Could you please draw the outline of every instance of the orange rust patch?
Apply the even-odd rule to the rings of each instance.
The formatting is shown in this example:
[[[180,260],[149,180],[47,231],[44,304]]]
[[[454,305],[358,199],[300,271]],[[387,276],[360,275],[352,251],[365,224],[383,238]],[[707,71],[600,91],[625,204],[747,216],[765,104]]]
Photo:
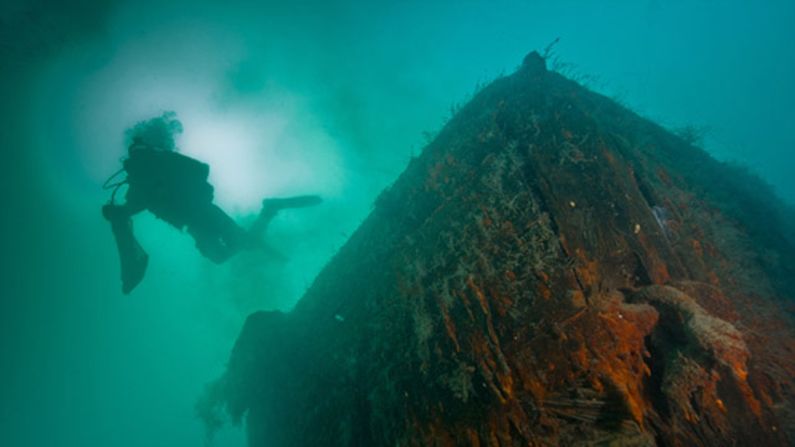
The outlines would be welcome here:
[[[484,227],[490,227],[493,225],[493,221],[489,216],[487,211],[485,207],[481,206],[482,216],[482,217],[481,221]]]
[[[605,386],[603,382],[599,379],[595,377],[593,377],[590,382],[591,386],[596,392],[600,393],[604,393],[605,389]]]
[[[536,277],[544,283],[549,283],[550,278],[548,274],[546,272],[542,271],[536,271],[535,273]]]
[[[658,284],[664,284],[671,280],[670,274],[666,264],[658,261],[659,262],[655,262],[655,266],[653,272],[654,278],[654,282]]]
[[[525,390],[529,391],[536,401],[537,402],[541,402],[545,397],[547,393],[547,389],[543,383],[537,379],[532,378],[525,381],[524,386]]]
[[[702,258],[704,254],[703,249],[703,248],[700,241],[695,239],[694,239],[692,240],[691,241],[691,245],[694,252],[699,258]]]
[[[656,323],[658,315],[654,309],[648,306],[623,305],[620,301],[613,300],[605,302],[603,298],[597,301],[599,310],[587,312],[580,320],[578,326],[587,332],[580,332],[577,338],[580,342],[576,349],[570,352],[571,363],[580,365],[582,369],[589,371],[588,379],[593,389],[600,393],[605,391],[609,385],[615,386],[624,398],[629,412],[635,422],[643,426],[644,414],[648,409],[648,405],[644,398],[643,376],[651,373],[642,361],[645,350],[644,339],[651,331]]]
[[[598,282],[599,274],[598,270],[600,266],[596,260],[586,260],[585,256],[582,252],[578,250],[579,258],[583,261],[580,266],[576,267],[575,269],[580,280],[585,286],[593,286]]]
[[[572,357],[575,363],[579,365],[580,367],[584,369],[588,367],[589,359],[589,353],[587,348],[583,342],[578,347],[578,349],[572,353]]]
[[[609,148],[603,145],[601,149],[602,149],[602,154],[610,165],[615,166],[616,164],[616,160]]]
[[[666,170],[662,168],[661,168],[657,170],[657,175],[660,180],[667,186],[672,186],[672,182],[670,178],[670,176]]]
[[[499,292],[496,288],[490,286],[489,293],[491,298],[495,305],[498,315],[504,316],[513,305],[513,301],[509,295],[503,294]]]
[[[469,444],[473,447],[480,447],[480,439],[476,431],[472,429],[467,429],[467,436],[469,440]]]
[[[457,336],[457,332],[456,327],[454,322],[450,316],[449,312],[444,308],[442,308],[442,312],[443,320],[445,327],[446,333],[453,343],[456,352],[461,352],[461,348]]]
[[[489,309],[487,301],[485,295],[481,289],[475,284],[473,278],[469,277],[466,283],[468,287],[473,293],[477,299],[480,305],[482,310],[485,315],[489,315]]]
[[[576,289],[572,289],[569,295],[572,303],[576,307],[583,307],[587,305],[587,301],[585,295],[582,290]],[[571,318],[573,317],[568,317]]]
[[[552,292],[550,288],[544,283],[539,283],[538,290],[538,291],[540,295],[543,299],[548,300],[552,297]]]

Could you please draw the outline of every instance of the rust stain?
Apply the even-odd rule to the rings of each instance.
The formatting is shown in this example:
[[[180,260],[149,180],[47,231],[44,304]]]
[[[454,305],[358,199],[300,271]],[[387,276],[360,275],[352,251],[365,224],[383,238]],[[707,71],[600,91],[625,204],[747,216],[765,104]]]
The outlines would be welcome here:
[[[700,241],[696,239],[692,239],[691,242],[691,246],[693,250],[697,257],[702,258],[703,258],[704,252]]]

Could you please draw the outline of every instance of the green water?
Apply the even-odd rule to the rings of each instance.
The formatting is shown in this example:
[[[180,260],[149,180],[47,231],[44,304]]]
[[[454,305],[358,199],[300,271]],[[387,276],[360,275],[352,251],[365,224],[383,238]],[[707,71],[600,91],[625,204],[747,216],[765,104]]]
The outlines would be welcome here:
[[[718,158],[744,162],[772,184],[783,198],[795,203],[795,109],[794,2],[711,2],[615,1],[604,7],[594,2],[402,2],[381,6],[370,2],[251,2],[245,3],[124,1],[20,2],[5,0],[0,7],[0,146],[3,155],[0,308],[0,446],[195,446],[204,443],[204,430],[193,410],[205,384],[220,374],[244,317],[255,309],[290,309],[323,265],[368,213],[374,199],[421,149],[430,134],[480,85],[514,69],[529,50],[542,49],[559,36],[554,52],[558,68],[669,128],[702,128],[705,147]],[[321,207],[282,213],[270,228],[270,241],[290,258],[286,263],[246,253],[219,267],[199,256],[190,238],[148,215],[136,217],[136,232],[151,256],[147,277],[129,297],[119,293],[118,261],[110,230],[98,211],[109,195],[99,185],[120,166],[125,128],[166,110],[176,111],[185,128],[178,144],[183,152],[209,163],[218,203],[242,222],[252,217],[262,197],[317,193],[326,199]],[[243,446],[242,430],[229,427],[217,433],[214,446]]]

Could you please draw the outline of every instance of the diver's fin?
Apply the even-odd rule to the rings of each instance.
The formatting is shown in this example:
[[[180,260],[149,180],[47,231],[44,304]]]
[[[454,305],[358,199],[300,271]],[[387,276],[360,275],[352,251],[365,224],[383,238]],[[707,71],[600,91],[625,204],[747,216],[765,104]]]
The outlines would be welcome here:
[[[304,195],[302,196],[298,196],[283,198],[272,198],[264,199],[262,203],[262,213],[271,212],[275,212],[282,209],[289,208],[299,208],[313,206],[320,204],[322,201],[321,197],[314,195]]]
[[[123,218],[116,218],[110,219],[112,229],[119,253],[121,268],[122,292],[127,295],[138,285],[143,278],[148,264],[148,255],[135,238],[133,231],[132,220],[128,217]]]
[[[264,199],[262,203],[262,208],[257,218],[249,229],[249,233],[255,238],[261,237],[270,222],[280,210],[288,208],[300,208],[318,205],[323,201],[318,195],[305,195],[283,198],[272,198]]]

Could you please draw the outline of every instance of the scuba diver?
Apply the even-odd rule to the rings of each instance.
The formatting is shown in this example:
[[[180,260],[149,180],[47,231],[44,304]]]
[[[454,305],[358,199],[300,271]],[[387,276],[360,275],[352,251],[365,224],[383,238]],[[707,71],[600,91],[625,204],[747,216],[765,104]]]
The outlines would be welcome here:
[[[277,257],[282,257],[264,243],[263,234],[268,225],[281,209],[311,206],[321,202],[320,197],[312,195],[263,200],[261,211],[249,229],[245,230],[213,202],[213,187],[208,181],[209,165],[174,151],[173,133],[181,131],[181,126],[172,113],[167,113],[160,117],[140,123],[131,130],[133,135],[127,158],[123,160],[123,167],[106,181],[104,188],[113,190],[110,200],[102,209],[102,215],[110,222],[120,257],[123,294],[129,294],[142,280],[148,264],[148,256],[136,239],[133,231],[132,216],[146,210],[180,230],[186,229],[193,238],[200,253],[215,263],[222,263],[241,250],[261,250]],[[115,204],[115,195],[123,184],[128,186],[123,204]],[[113,183],[109,183],[124,171],[127,179]]]

